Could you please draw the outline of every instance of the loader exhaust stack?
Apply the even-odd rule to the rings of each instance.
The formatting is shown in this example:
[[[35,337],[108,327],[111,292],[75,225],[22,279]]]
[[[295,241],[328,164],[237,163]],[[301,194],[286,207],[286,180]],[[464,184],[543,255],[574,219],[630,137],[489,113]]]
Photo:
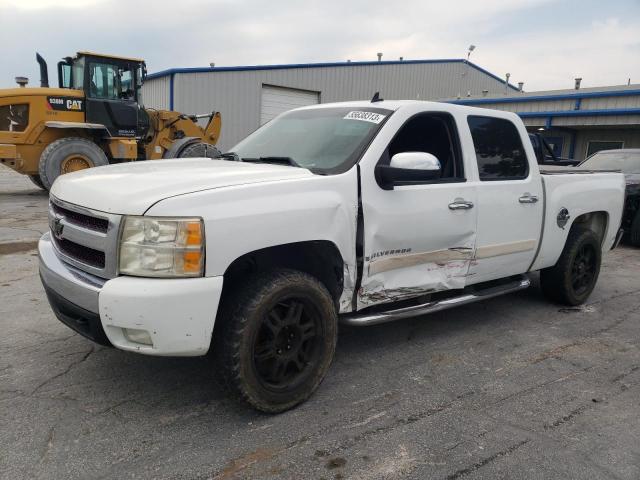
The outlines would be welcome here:
[[[48,75],[48,71],[47,64],[43,57],[38,53],[36,53],[36,59],[39,65],[40,69],[40,86],[43,88],[49,88]]]

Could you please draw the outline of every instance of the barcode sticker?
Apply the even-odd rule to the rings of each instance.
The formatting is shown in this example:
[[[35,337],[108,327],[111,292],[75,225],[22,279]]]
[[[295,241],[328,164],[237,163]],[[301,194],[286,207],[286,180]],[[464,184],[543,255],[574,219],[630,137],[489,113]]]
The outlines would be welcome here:
[[[386,116],[378,113],[363,111],[351,111],[343,118],[348,119],[365,121],[370,122],[375,124],[379,124]]]

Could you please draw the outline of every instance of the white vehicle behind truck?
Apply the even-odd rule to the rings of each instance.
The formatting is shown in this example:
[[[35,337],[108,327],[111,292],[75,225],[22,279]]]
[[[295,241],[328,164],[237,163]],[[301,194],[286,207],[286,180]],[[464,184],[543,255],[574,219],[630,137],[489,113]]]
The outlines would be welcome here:
[[[419,315],[527,288],[530,272],[540,271],[542,291],[553,301],[575,306],[586,301],[597,281],[602,253],[614,248],[619,240],[625,185],[622,174],[568,169],[540,170],[523,124],[515,114],[440,103],[412,101],[380,101],[327,104],[293,110],[264,125],[219,159],[185,159],[115,165],[61,176],[51,188],[50,230],[39,243],[41,277],[55,315],[70,328],[99,343],[148,355],[193,356],[211,353],[231,390],[258,410],[280,413],[307,399],[325,377],[335,350],[339,320],[349,325],[367,325]]]

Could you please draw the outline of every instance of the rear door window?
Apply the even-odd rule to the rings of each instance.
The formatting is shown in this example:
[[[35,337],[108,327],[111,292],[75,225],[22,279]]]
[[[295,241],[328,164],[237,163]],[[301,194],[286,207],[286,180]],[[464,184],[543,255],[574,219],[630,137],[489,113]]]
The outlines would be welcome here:
[[[519,132],[511,121],[499,118],[479,116],[469,116],[468,121],[475,149],[480,181],[493,181],[522,179],[527,178],[529,171],[527,158]]]

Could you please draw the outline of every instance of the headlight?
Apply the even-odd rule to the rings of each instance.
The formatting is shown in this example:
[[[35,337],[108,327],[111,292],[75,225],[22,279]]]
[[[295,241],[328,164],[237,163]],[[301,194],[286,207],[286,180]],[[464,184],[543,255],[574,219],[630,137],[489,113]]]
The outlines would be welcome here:
[[[202,220],[197,218],[172,218],[133,216],[128,216],[124,219],[119,248],[119,270],[121,274],[149,277],[196,277],[203,276],[204,270],[204,228]]]

